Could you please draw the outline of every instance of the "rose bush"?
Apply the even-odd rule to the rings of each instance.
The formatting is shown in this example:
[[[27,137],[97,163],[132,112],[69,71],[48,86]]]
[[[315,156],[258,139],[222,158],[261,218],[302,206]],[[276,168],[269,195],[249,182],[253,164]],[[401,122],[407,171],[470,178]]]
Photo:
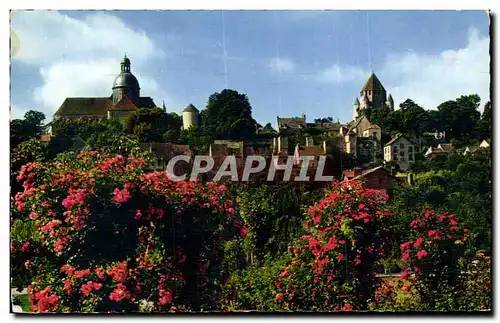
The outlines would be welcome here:
[[[292,259],[283,269],[274,282],[275,300],[282,310],[345,311],[367,309],[370,300],[374,297],[379,285],[374,266],[380,256],[381,242],[381,229],[384,219],[390,216],[390,212],[384,211],[384,206],[388,196],[375,190],[365,189],[357,182],[333,183],[332,188],[321,201],[310,208],[304,226],[306,233],[289,250],[293,255]]]
[[[461,262],[465,261],[464,257],[468,235],[468,230],[459,223],[457,217],[452,214],[436,212],[432,210],[425,210],[421,216],[414,219],[409,225],[409,239],[401,244],[402,256],[401,260],[405,263],[405,267],[401,275],[401,279],[409,281],[419,294],[424,307],[428,309],[457,309],[449,301],[450,293],[460,292],[455,288],[459,285],[462,274],[462,266]]]
[[[172,182],[165,173],[144,171],[145,161],[132,156],[104,155],[94,151],[84,151],[77,155],[70,153],[61,154],[53,162],[41,163],[34,162],[23,166],[17,178],[24,188],[12,199],[11,212],[13,217],[33,226],[33,238],[28,241],[12,239],[13,269],[12,276],[29,277],[31,281],[28,290],[33,311],[68,312],[169,311],[217,309],[220,299],[220,285],[227,277],[221,266],[224,253],[222,246],[225,240],[244,234],[245,229],[235,213],[232,201],[227,199],[225,186],[214,183],[203,184],[189,181]]]

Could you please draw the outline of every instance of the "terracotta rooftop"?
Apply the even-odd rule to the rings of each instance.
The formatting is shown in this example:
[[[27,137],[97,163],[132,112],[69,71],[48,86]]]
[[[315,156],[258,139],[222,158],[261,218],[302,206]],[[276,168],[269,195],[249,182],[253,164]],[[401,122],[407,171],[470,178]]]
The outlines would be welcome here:
[[[117,111],[132,111],[137,110],[137,108],[131,100],[126,96],[125,96],[113,106],[108,110]]]

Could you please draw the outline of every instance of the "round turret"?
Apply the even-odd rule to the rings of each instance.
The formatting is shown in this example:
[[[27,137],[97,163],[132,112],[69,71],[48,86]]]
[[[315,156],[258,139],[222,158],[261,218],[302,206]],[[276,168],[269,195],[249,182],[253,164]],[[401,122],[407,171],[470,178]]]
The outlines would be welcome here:
[[[197,125],[199,120],[199,110],[191,104],[189,104],[183,111],[183,127],[185,130],[189,129],[192,125]]]

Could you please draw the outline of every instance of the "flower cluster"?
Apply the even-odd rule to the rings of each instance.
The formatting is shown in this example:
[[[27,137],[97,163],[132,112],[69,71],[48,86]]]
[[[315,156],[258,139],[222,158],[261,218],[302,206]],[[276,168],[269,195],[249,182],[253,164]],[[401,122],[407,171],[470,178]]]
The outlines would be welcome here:
[[[413,238],[400,244],[400,248],[402,252],[402,260],[406,265],[400,277],[403,279],[413,279],[418,280],[420,276],[426,276],[432,274],[438,268],[442,268],[438,265],[443,261],[450,261],[454,263],[457,261],[452,259],[447,259],[452,255],[458,259],[458,254],[467,237],[468,230],[459,224],[456,216],[452,214],[442,213],[438,213],[432,210],[425,210],[422,216],[411,221],[409,225],[412,237]],[[450,263],[442,265],[449,267]]]
[[[382,211],[387,196],[376,191],[362,188],[358,182],[350,183],[333,183],[332,188],[323,199],[309,209],[304,226],[307,232],[290,251],[294,256],[290,264],[285,267],[275,282],[276,292],[275,300],[281,304],[283,309],[297,310],[314,308],[324,311],[350,311],[354,309],[366,309],[378,286],[373,266],[380,254],[380,245],[379,232],[383,220],[392,214]]]
[[[17,177],[23,184],[24,190],[18,193],[12,201],[13,216],[33,225],[38,243],[34,246],[32,240],[11,245],[15,253],[43,249],[45,254],[23,260],[20,276],[31,272],[33,285],[30,293],[38,311],[124,311],[137,310],[143,300],[153,301],[153,309],[175,311],[187,309],[210,308],[216,306],[218,298],[214,286],[221,281],[223,273],[218,269],[223,257],[219,245],[226,239],[245,234],[245,228],[240,225],[233,203],[228,199],[225,185],[185,181],[174,182],[163,172],[145,172],[145,161],[131,156],[110,156],[86,150],[78,155],[66,154],[51,162],[27,164]],[[176,296],[185,302],[174,306]],[[60,286],[52,286],[55,278],[61,281]]]

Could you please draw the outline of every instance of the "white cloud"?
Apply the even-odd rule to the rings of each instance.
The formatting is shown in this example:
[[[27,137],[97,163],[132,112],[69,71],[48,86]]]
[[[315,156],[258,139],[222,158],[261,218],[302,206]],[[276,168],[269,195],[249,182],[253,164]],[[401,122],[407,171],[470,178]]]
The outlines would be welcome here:
[[[478,94],[482,100],[481,108],[490,98],[489,91],[490,83],[489,66],[490,62],[489,47],[490,37],[481,37],[477,29],[469,29],[467,45],[463,48],[446,50],[436,55],[417,53],[411,50],[405,53],[391,54],[379,70],[375,72],[380,79],[387,91],[391,93],[397,105],[405,100],[410,98],[427,109],[434,109],[441,103],[448,100],[453,100],[462,95],[473,94]],[[317,80],[332,83],[355,83],[361,86],[371,72],[358,67],[349,66],[343,67],[334,65],[322,71],[317,76]]]
[[[278,73],[293,73],[295,70],[295,64],[292,59],[286,58],[282,58],[276,57],[278,58],[271,59],[268,64],[268,66],[271,70],[272,71]]]
[[[152,96],[157,104],[161,104],[161,100],[166,99],[167,95],[160,88],[159,84],[148,74],[148,65],[151,69],[151,60],[158,58],[165,57],[165,53],[143,32],[134,30],[125,24],[121,19],[106,13],[92,13],[81,19],[76,19],[55,11],[24,11],[14,13],[12,20],[12,29],[19,40],[20,45],[16,54],[12,59],[38,67],[42,80],[42,84],[34,90],[34,101],[42,105],[41,110],[49,116],[59,107],[65,97],[78,96],[110,96],[113,81],[120,70],[119,62],[124,53],[131,59],[132,71],[139,80],[141,88],[141,95]]]
[[[447,50],[438,55],[423,55],[411,52],[404,55],[391,56],[382,69],[380,76],[388,79],[386,88],[392,93],[395,100],[401,102],[408,98],[412,98],[421,105],[429,109],[434,109],[441,103],[448,100],[452,100],[462,95],[477,94],[482,98],[482,105],[490,99],[490,73],[489,37],[480,37],[477,29],[469,29],[468,42],[466,47],[455,50]]]
[[[337,64],[334,64],[319,73],[316,78],[318,81],[330,83],[334,83],[361,82],[367,77],[367,73],[362,69],[358,67],[350,66],[343,67]]]

